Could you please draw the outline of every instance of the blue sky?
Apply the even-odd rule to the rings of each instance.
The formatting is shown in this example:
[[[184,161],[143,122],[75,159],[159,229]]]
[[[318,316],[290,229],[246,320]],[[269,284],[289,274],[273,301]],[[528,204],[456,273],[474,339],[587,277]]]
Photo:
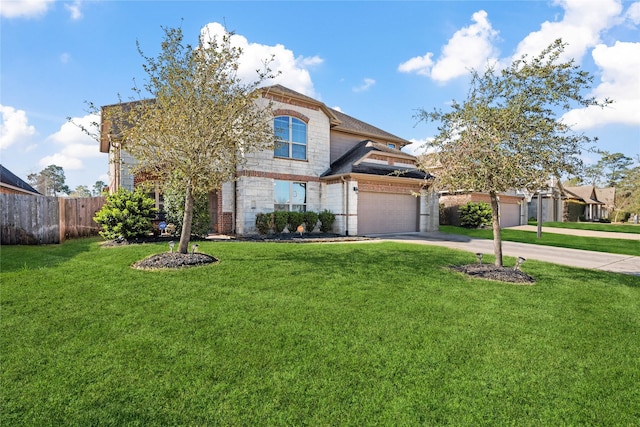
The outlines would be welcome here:
[[[0,162],[23,179],[53,163],[64,168],[69,187],[92,186],[98,179],[108,182],[108,156],[99,152],[98,144],[65,120],[69,116],[79,123],[91,123],[85,100],[102,106],[130,96],[134,80],[143,81],[142,60],[136,49],[136,39],[147,56],[157,53],[163,34],[161,27],[181,26],[188,41],[195,44],[203,27],[216,33],[223,25],[235,34],[234,43],[244,48],[242,67],[250,70],[273,53],[276,57],[275,68],[281,72],[277,82],[320,100],[330,106],[413,142],[415,147],[435,134],[436,125],[415,122],[416,109],[446,108],[451,99],[465,99],[469,68],[482,69],[490,60],[505,64],[524,53],[535,55],[558,36],[569,43],[566,53],[595,77],[590,94],[617,101],[608,110],[572,110],[565,118],[577,132],[599,137],[598,148],[635,157],[640,154],[640,2],[609,0],[507,1],[332,1],[316,2],[110,1],[76,1],[0,0],[1,49],[0,66]],[[599,157],[585,152],[585,162],[595,162]]]

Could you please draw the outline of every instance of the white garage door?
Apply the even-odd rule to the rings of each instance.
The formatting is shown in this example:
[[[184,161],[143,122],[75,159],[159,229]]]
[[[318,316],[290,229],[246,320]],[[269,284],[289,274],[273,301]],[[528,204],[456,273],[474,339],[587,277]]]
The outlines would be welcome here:
[[[361,191],[358,196],[358,229],[357,231],[359,235],[381,233],[410,232],[418,231],[419,223],[419,202],[420,198],[411,195],[403,194],[364,192]]]
[[[517,204],[500,204],[500,224],[501,228],[508,227],[516,226],[520,225],[520,206]]]

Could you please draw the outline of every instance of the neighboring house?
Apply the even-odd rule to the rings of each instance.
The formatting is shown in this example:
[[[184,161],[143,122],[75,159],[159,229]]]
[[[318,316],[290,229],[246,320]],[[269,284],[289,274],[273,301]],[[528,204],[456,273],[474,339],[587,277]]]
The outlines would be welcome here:
[[[246,155],[246,163],[237,173],[237,180],[223,185],[221,190],[210,193],[209,202],[212,230],[219,233],[251,234],[256,232],[255,223],[256,214],[278,210],[316,211],[329,210],[337,216],[333,231],[347,235],[399,232],[436,231],[438,227],[438,210],[437,195],[431,192],[430,176],[417,170],[415,157],[399,150],[410,142],[331,108],[319,101],[279,85],[262,88],[262,96],[273,103],[274,129],[280,140],[275,149]],[[102,129],[100,150],[110,155],[110,191],[122,187],[131,189],[140,181],[129,172],[135,161],[117,145],[111,143],[109,129]]]
[[[459,208],[468,203],[491,203],[489,193],[485,193],[476,191],[440,191],[439,203],[443,209],[440,212],[440,224],[460,226],[460,219]],[[501,228],[523,225],[527,223],[527,205],[525,195],[520,192],[514,191],[509,191],[498,194],[499,206],[499,222]],[[432,154],[422,154],[420,161],[425,169],[437,176],[442,166]]]
[[[610,214],[614,209],[615,188],[611,187],[607,188],[597,188],[591,185],[576,187],[564,187],[564,200],[576,200],[585,204],[583,216],[585,221],[597,221],[601,219],[608,219]]]
[[[23,180],[14,174],[6,168],[0,164],[0,193],[11,194],[40,195],[40,193],[35,189]]]
[[[451,225],[460,226],[460,220],[459,207],[471,202],[476,203],[484,202],[490,204],[490,197],[488,193],[472,192],[465,192],[451,193],[445,192],[440,195],[440,204],[443,205],[444,211],[441,215],[440,223],[444,225]],[[509,193],[502,193],[498,195],[499,205],[499,222],[501,228],[523,225],[527,223],[527,204],[524,195],[514,192]]]
[[[547,191],[543,192],[541,201],[542,209],[542,218],[543,222],[552,221],[572,222],[580,220],[587,221],[598,221],[601,219],[608,219],[610,214],[614,209],[615,191],[615,187],[602,188],[598,188],[592,185],[579,186],[575,187],[566,187],[556,184]],[[529,206],[529,218],[537,218],[538,195],[534,195]]]

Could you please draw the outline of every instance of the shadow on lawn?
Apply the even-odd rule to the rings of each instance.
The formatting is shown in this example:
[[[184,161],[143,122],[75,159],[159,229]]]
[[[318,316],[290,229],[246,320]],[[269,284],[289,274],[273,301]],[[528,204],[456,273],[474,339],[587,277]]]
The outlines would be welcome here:
[[[83,239],[68,240],[61,244],[39,245],[28,245],[2,246],[1,251],[0,271],[4,273],[22,270],[34,270],[44,268],[56,267],[66,262],[80,254],[89,251],[91,245],[97,241],[97,238],[81,238]]]

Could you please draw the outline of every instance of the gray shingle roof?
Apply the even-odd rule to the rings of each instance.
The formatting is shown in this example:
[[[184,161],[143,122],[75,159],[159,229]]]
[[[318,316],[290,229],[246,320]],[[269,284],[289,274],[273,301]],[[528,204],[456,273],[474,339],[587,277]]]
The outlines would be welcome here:
[[[405,145],[411,142],[346,114],[342,112],[328,107],[322,102],[280,85],[267,86],[263,90],[271,91],[312,103],[322,107],[332,119],[332,130],[341,131],[361,135],[366,138],[379,139],[385,141],[394,142],[400,145]]]
[[[398,165],[386,165],[375,163],[357,162],[362,159],[369,153],[373,151],[392,154],[396,157],[415,160],[414,156],[369,140],[365,140],[360,142],[338,159],[331,164],[329,169],[320,176],[323,177],[353,173],[358,173],[382,176],[392,176],[421,179],[429,178],[431,176],[415,168],[396,166]]]
[[[6,168],[0,164],[0,182],[1,182],[10,186],[24,190],[24,191],[36,194],[40,194],[37,190],[20,178],[18,177]]]

